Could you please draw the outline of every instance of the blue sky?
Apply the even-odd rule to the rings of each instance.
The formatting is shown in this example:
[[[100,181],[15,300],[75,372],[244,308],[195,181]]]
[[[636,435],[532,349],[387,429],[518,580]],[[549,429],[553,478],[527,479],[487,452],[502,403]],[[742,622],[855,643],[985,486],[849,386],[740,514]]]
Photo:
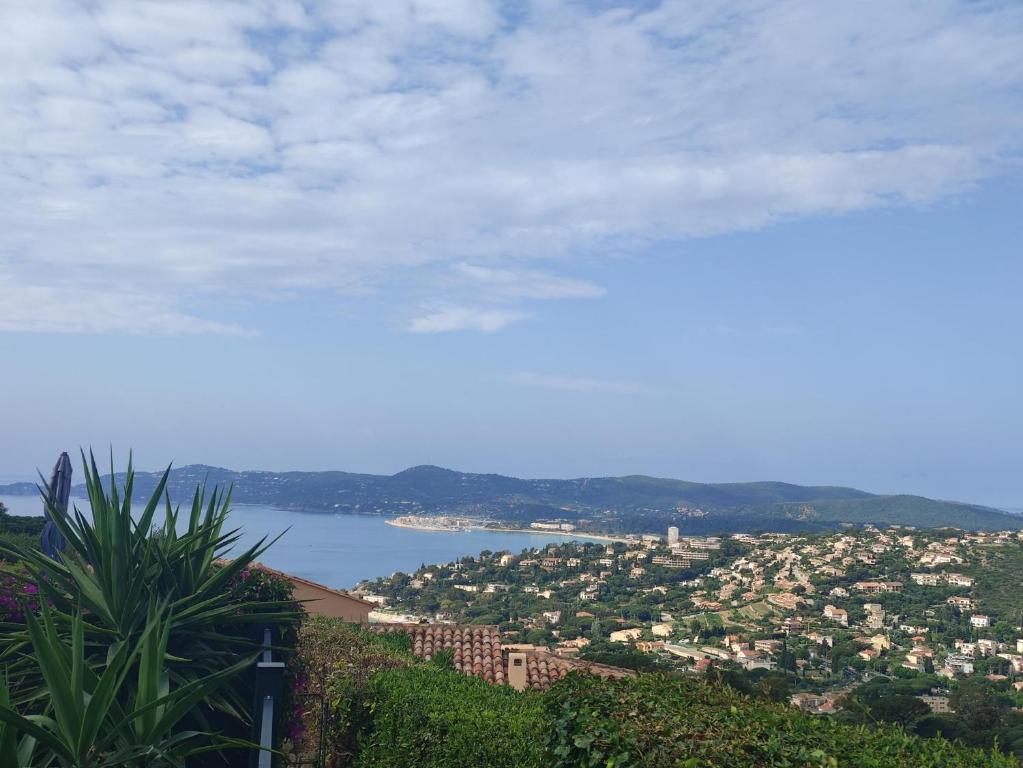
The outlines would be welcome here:
[[[1020,397],[1023,261],[1020,257],[1023,11],[1016,3],[892,2],[830,7],[799,1],[498,4],[480,1],[130,3],[45,1],[4,5],[0,19],[16,31],[0,51],[0,193],[0,354],[3,360],[0,476],[29,477],[62,449],[81,445],[133,447],[140,465],[201,462],[235,467],[392,472],[420,462],[533,477],[645,473],[699,480],[783,479],[1023,506]]]

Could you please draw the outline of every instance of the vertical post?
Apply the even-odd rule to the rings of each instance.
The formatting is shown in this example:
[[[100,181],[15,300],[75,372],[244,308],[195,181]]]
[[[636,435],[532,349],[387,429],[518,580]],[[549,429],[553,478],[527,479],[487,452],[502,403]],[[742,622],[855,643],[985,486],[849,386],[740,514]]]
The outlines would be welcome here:
[[[249,762],[250,768],[273,768],[275,763],[273,750],[278,746],[279,737],[274,734],[274,723],[276,709],[281,697],[283,686],[284,663],[273,661],[272,651],[273,635],[271,627],[262,627],[262,642],[263,650],[256,663],[253,710],[253,724],[252,741],[261,747],[253,751]]]

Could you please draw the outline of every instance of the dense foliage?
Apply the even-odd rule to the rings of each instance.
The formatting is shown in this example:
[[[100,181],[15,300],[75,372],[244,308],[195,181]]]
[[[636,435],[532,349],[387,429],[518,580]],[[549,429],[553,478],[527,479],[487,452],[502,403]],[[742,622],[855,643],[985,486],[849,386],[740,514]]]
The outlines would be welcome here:
[[[4,504],[0,501],[0,540],[25,548],[30,548],[38,545],[40,536],[45,520],[42,516],[11,516]],[[0,562],[6,559],[4,553],[0,550]]]
[[[1015,759],[937,740],[925,740],[892,726],[873,727],[842,724],[830,718],[810,716],[787,706],[748,698],[726,686],[656,673],[615,681],[574,673],[545,693],[516,691],[455,673],[436,658],[431,662],[416,660],[392,635],[378,636],[335,620],[310,619],[302,630],[298,649],[313,689],[318,683],[328,702],[327,766],[465,768],[497,766],[580,768],[595,766],[755,768],[761,766],[879,768],[1019,768]]]
[[[340,619],[308,616],[299,630],[293,683],[295,700],[304,706],[303,729],[295,734],[295,750],[303,756],[315,754],[322,743],[327,766],[346,765],[354,754],[356,732],[352,709],[355,699],[376,672],[390,669],[405,668],[417,662],[410,652],[408,635],[400,634],[377,636]]]
[[[326,767],[353,765],[368,768],[491,766],[543,766],[542,740],[536,737],[541,720],[541,695],[525,694],[456,673],[450,666],[450,658],[438,653],[430,663],[417,659],[409,651],[407,634],[376,635],[335,619],[309,617],[301,628],[298,648],[307,694],[322,694],[327,705],[325,743]],[[319,712],[311,705],[308,712],[309,730],[300,748],[306,756],[318,746]]]
[[[1018,765],[1013,758],[966,748],[943,741],[921,739],[893,727],[866,728],[843,725],[827,718],[808,716],[786,706],[754,702],[727,689],[714,688],[695,680],[654,675],[614,681],[581,675],[570,675],[545,695],[549,764],[563,768],[630,766],[653,768],[681,766],[718,766],[732,768],[753,768],[761,766],[841,766],[851,768],[903,768],[909,766],[960,768],[998,768]]]
[[[510,768],[545,765],[542,738],[542,696],[535,693],[519,693],[505,686],[498,686],[434,665],[419,665],[407,669],[382,672],[374,676],[355,704],[358,733],[358,753],[353,765],[359,768],[428,768],[474,766],[493,768]]]
[[[992,614],[1009,618],[1012,625],[1020,625],[1023,620],[1023,593],[1020,589],[1020,575],[1023,571],[1023,541],[1006,545],[987,548],[982,554],[980,561],[964,571],[977,578],[977,594],[980,595],[979,608]]]
[[[21,534],[38,537],[42,530],[45,520],[43,516],[20,516],[10,515],[5,505],[0,501],[0,533],[9,534]]]
[[[949,693],[950,712],[933,714],[918,696],[932,692],[938,686],[949,682],[932,675],[919,675],[902,679],[877,678],[857,688],[847,697],[839,717],[840,721],[867,724],[881,722],[896,723],[921,736],[954,739],[969,745],[984,748],[996,748],[1023,759],[1023,712],[1016,708],[1018,694],[1010,689],[1008,680],[989,680],[975,675],[959,681]]]

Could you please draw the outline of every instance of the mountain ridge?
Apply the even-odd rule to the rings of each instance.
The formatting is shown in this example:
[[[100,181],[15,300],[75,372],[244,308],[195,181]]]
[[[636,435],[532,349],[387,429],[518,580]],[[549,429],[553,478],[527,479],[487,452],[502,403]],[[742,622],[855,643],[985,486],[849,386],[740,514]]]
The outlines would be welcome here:
[[[467,473],[433,465],[416,465],[389,476],[339,471],[296,471],[238,470],[192,463],[170,471],[168,488],[175,503],[187,502],[198,483],[205,481],[207,486],[232,484],[235,504],[253,503],[303,511],[380,515],[453,514],[524,524],[543,519],[561,519],[589,529],[609,531],[662,531],[671,524],[688,533],[719,533],[754,530],[789,531],[830,529],[845,523],[864,523],[993,529],[1023,527],[1023,519],[998,509],[962,502],[937,500],[909,494],[877,494],[842,486],[807,486],[777,481],[706,483],[640,475],[554,479],[525,479],[497,474]],[[135,487],[139,496],[151,494],[162,472],[136,472]],[[24,495],[30,483],[0,486],[0,493]],[[85,495],[81,483],[73,488],[74,495]]]

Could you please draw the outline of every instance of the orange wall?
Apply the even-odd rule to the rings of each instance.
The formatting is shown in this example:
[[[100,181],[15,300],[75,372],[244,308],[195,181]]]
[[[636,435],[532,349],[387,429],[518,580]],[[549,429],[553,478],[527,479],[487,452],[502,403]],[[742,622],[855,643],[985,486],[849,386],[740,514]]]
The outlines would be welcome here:
[[[355,599],[326,590],[319,589],[311,585],[300,582],[293,582],[295,600],[303,601],[311,601],[302,603],[305,610],[312,615],[319,615],[338,618],[357,623],[368,623],[368,618],[371,607]]]

